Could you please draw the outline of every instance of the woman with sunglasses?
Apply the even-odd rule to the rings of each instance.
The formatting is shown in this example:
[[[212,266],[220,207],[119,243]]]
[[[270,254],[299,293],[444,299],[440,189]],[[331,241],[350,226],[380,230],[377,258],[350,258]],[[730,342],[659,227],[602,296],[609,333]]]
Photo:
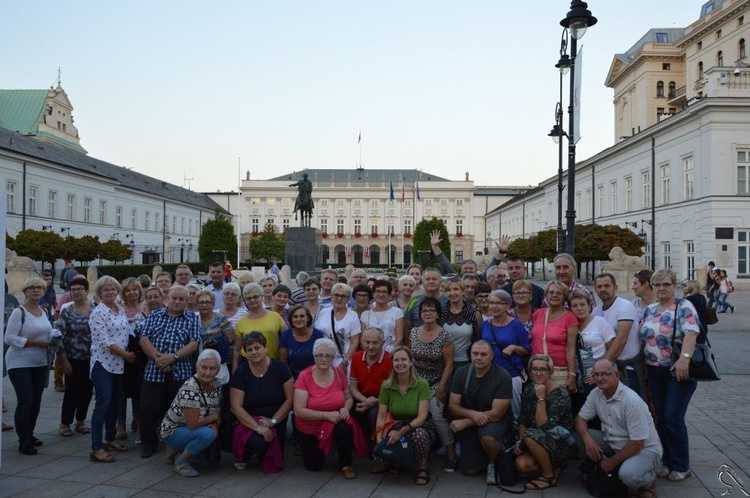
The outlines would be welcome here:
[[[362,323],[356,313],[348,308],[351,293],[351,289],[347,284],[339,283],[332,286],[332,307],[322,310],[319,314],[314,326],[336,345],[336,356],[333,362],[334,366],[340,367],[347,371],[353,354],[359,347],[360,335],[362,331]]]
[[[685,420],[685,415],[692,396],[697,387],[697,382],[689,379],[689,366],[699,332],[699,321],[696,310],[688,300],[675,300],[676,275],[672,270],[663,269],[655,272],[651,278],[651,284],[656,293],[657,302],[647,307],[641,321],[640,335],[645,342],[644,355],[647,367],[648,380],[653,400],[656,422],[656,428],[663,446],[662,468],[657,471],[657,476],[677,483],[691,476],[689,456],[689,440]],[[676,346],[680,345],[680,357],[672,364],[672,337]]]
[[[569,293],[568,286],[557,280],[549,283],[545,291],[545,297],[549,307],[537,310],[532,317],[533,325],[530,338],[532,347],[531,354],[544,354],[551,357],[555,365],[552,375],[552,380],[572,393],[577,392],[576,346],[578,333],[578,320],[572,312],[565,308]]]
[[[514,448],[517,469],[521,473],[527,474],[540,473],[537,477],[530,478],[527,482],[526,489],[533,490],[542,490],[556,487],[559,471],[567,460],[576,456],[577,450],[573,429],[573,418],[569,393],[552,381],[551,376],[555,364],[548,355],[538,354],[531,357],[529,365],[532,380],[524,387],[521,413],[518,431],[519,439]]]

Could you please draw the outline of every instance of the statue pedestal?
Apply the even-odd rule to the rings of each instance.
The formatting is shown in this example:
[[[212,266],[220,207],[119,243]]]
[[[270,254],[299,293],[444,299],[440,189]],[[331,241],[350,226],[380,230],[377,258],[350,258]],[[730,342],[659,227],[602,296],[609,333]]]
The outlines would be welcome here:
[[[300,271],[313,272],[321,263],[322,231],[313,227],[290,227],[285,230],[285,236],[286,242],[284,263],[290,267],[292,278]]]

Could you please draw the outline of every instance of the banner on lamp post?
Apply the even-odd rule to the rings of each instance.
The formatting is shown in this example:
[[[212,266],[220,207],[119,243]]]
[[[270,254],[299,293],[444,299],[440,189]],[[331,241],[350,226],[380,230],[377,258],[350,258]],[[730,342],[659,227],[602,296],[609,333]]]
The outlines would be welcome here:
[[[582,61],[583,47],[578,51],[575,57],[574,101],[573,103],[574,115],[574,137],[572,137],[573,143],[576,144],[580,140],[581,134],[580,129],[581,103],[580,98],[581,94],[582,76]]]

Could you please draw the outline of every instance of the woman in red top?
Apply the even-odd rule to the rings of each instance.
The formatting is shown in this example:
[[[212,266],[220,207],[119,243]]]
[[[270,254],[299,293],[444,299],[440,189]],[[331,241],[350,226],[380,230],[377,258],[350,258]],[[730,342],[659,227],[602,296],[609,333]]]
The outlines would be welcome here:
[[[299,435],[299,442],[305,468],[311,471],[320,471],[325,463],[325,455],[329,453],[331,444],[335,441],[337,447],[338,463],[343,475],[347,479],[356,479],[356,473],[352,465],[352,451],[355,446],[366,456],[368,449],[359,426],[350,415],[353,403],[349,388],[346,374],[341,368],[332,366],[337,348],[332,340],[324,338],[316,341],[313,347],[314,365],[302,371],[294,385],[295,389],[293,402],[295,418],[294,423]]]
[[[544,354],[552,357],[555,367],[552,376],[552,380],[561,387],[567,388],[569,392],[577,392],[576,381],[576,341],[578,333],[578,320],[572,312],[565,308],[569,291],[568,287],[560,281],[552,281],[546,286],[545,297],[549,307],[536,310],[532,316],[533,326],[531,332],[531,356],[538,354]]]

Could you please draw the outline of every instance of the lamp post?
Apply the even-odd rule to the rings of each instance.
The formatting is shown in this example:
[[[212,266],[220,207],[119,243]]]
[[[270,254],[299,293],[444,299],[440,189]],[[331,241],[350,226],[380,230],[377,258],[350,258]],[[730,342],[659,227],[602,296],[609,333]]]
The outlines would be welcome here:
[[[570,88],[568,112],[569,116],[568,139],[568,199],[566,215],[566,227],[567,231],[566,240],[566,251],[574,256],[575,250],[575,155],[577,140],[575,126],[575,106],[577,99],[575,92],[575,64],[577,53],[577,41],[583,37],[587,28],[596,24],[597,20],[587,8],[587,3],[580,0],[572,0],[570,10],[564,19],[560,20],[560,25],[568,30],[570,37]]]
[[[642,232],[642,237],[645,243],[647,243],[647,237],[646,233],[643,229],[646,223],[651,226],[652,238],[651,249],[650,266],[652,271],[655,271],[655,246],[654,242],[655,238],[654,226],[652,220],[641,219],[642,225],[641,233],[638,233],[640,237]]]
[[[562,126],[563,110],[562,112],[563,98],[563,76],[568,73],[570,66],[570,59],[567,53],[568,36],[567,29],[563,29],[561,39],[560,54],[560,58],[558,62],[555,66],[559,71],[559,99],[555,111],[555,124],[552,129],[552,131],[548,134],[558,146],[558,218],[556,244],[557,253],[562,252],[564,245],[564,234],[562,222],[563,187],[563,148],[562,137],[567,135],[564,131]]]

